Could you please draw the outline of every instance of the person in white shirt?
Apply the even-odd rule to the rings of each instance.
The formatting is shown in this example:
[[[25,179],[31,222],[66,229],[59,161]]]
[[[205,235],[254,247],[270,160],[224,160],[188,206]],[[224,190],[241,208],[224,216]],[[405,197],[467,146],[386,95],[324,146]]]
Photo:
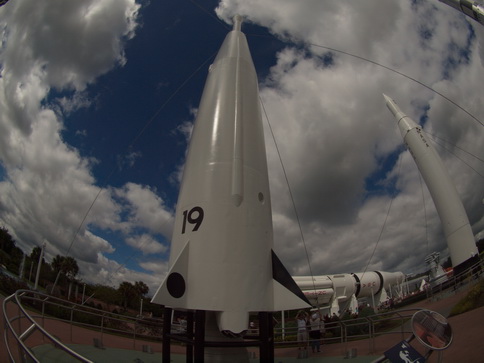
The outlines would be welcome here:
[[[312,352],[316,352],[314,351],[320,352],[321,336],[321,324],[324,324],[322,317],[319,311],[315,311],[311,316],[309,322],[310,331],[309,332],[309,336],[311,344]]]
[[[306,312],[302,310],[300,311],[299,311],[296,317],[297,325],[298,328],[297,333],[298,348],[299,350],[303,347],[305,349],[307,349],[307,345],[308,341],[307,332],[308,317]]]

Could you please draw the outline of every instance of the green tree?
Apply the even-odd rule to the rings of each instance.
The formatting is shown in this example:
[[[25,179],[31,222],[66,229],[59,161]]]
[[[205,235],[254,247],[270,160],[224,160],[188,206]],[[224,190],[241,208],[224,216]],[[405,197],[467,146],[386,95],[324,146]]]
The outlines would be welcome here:
[[[134,285],[129,282],[123,281],[119,286],[118,291],[120,295],[122,302],[122,304],[126,310],[129,307],[133,307],[136,299],[139,295],[138,291],[137,290]]]
[[[29,280],[34,280],[35,278],[40,256],[42,249],[41,247],[37,246],[32,249],[32,250],[29,256],[28,257],[28,264],[29,272],[31,273],[26,277],[31,279]],[[42,256],[41,267],[41,271],[42,273],[42,268],[44,268],[45,262],[44,256],[43,258]]]
[[[130,308],[138,308],[140,303],[141,298],[143,298],[149,291],[149,287],[145,283],[141,281],[137,281],[133,284],[129,282],[125,281],[120,284],[118,289],[118,293],[121,299],[122,304],[125,309]]]
[[[79,268],[77,262],[73,257],[56,255],[52,261],[51,266],[55,273],[59,273],[59,270],[71,282],[79,272]]]
[[[10,254],[15,246],[15,242],[14,240],[6,228],[2,227],[0,227],[0,249]]]
[[[42,248],[38,246],[37,246],[33,248],[29,257],[30,257],[31,260],[35,262],[33,263],[38,263],[39,258],[42,250]],[[45,260],[43,256],[42,258],[42,264],[46,263],[45,262]]]
[[[10,234],[6,228],[0,226],[0,263],[6,265],[7,269],[12,272],[18,273],[20,265],[24,255],[23,251],[18,247],[16,246],[15,241]]]
[[[86,283],[86,292],[85,290],[86,298],[94,293],[94,297],[107,303],[108,304],[116,305],[120,305],[120,298],[117,290],[113,287],[103,285],[99,284],[93,286]]]
[[[137,291],[138,295],[139,298],[143,297],[149,292],[149,288],[144,282],[140,281],[136,281],[134,285],[135,290]]]

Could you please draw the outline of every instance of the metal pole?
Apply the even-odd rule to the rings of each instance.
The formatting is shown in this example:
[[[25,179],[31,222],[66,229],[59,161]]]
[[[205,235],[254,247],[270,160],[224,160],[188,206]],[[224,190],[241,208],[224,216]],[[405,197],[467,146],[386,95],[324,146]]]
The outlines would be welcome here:
[[[23,355],[22,347],[21,344],[18,344],[18,351],[19,357],[22,357]],[[21,332],[21,320],[23,320],[19,318],[18,321],[18,331]],[[17,306],[18,308],[18,312],[17,316],[21,317],[21,311],[19,303]],[[26,330],[30,331],[32,327],[32,326],[28,329]],[[22,339],[22,336],[19,338]],[[7,335],[7,332],[6,333]]]
[[[42,259],[44,254],[44,250],[46,245],[45,241],[42,246],[41,252],[39,258],[37,269],[36,277],[34,286],[34,290],[37,290],[41,267],[42,263]]]
[[[285,341],[285,315],[284,311],[281,311],[281,317],[282,329],[281,334],[282,332],[282,341]]]
[[[71,308],[70,325],[70,342],[73,343],[73,317],[74,307]]]
[[[53,285],[51,289],[51,293],[52,295],[56,286],[61,273],[61,271],[60,269],[57,275]]]
[[[19,340],[24,341],[36,330],[37,326],[34,324],[33,324],[28,328],[20,335],[19,336]],[[20,328],[21,319],[19,319],[19,326]]]
[[[194,313],[192,312],[188,312],[187,317],[187,329],[186,334],[187,338],[191,340],[191,344],[187,344],[186,353],[186,357],[187,363],[193,363],[193,346],[194,326]]]
[[[206,321],[205,311],[201,310],[195,310],[195,334],[194,357],[194,361],[202,363],[204,362],[205,335],[205,319]]]
[[[368,324],[368,330],[369,340],[368,338],[369,346],[369,353],[373,352],[372,351],[372,338],[371,325],[370,327],[371,321],[369,319],[365,318],[367,320]]]
[[[45,299],[43,299],[42,304],[42,321],[41,319],[42,323],[42,328],[45,328]],[[45,341],[45,334],[42,334],[42,339],[44,343]]]
[[[164,308],[163,317],[163,322],[162,345],[162,362],[165,363],[169,363],[170,361],[170,345],[171,321],[172,309],[166,307]]]
[[[136,348],[136,332],[137,324],[138,320],[135,320],[134,325],[133,341],[133,350],[137,349]]]
[[[104,346],[103,342],[103,338],[104,322],[104,314],[102,315],[101,326],[101,346]]]
[[[273,316],[271,312],[259,312],[259,329],[260,351],[260,362],[274,362],[274,350],[273,327]]]
[[[373,290],[373,288],[369,289],[371,290],[372,301],[374,313],[377,313],[377,309],[375,303],[374,295]]]
[[[437,362],[440,363],[444,362],[443,361],[443,352],[444,351],[440,350],[438,352]]]
[[[30,269],[28,281],[31,282],[31,278],[33,269],[33,262],[31,259],[30,264]]]
[[[69,281],[68,294],[67,300],[70,300],[71,299],[72,285],[72,281]]]

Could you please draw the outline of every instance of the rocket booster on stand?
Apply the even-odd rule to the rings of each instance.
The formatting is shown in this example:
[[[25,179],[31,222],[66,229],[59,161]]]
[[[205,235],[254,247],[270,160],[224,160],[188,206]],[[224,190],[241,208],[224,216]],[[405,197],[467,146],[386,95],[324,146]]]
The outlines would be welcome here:
[[[479,22],[482,25],[484,25],[484,7],[476,1],[466,0],[439,0],[439,1],[448,5],[452,7]]]
[[[358,306],[357,299],[364,298],[372,298],[371,301],[375,301],[378,305],[386,300],[387,296],[387,292],[391,292],[392,287],[397,287],[404,282],[405,276],[402,272],[366,271],[358,273],[315,276],[294,276],[294,279],[303,292],[311,303],[319,308],[323,313],[332,316],[333,313],[340,314],[350,308],[354,309]]]
[[[467,215],[453,183],[436,151],[426,138],[421,127],[405,114],[400,109],[390,97],[383,95],[387,106],[397,120],[398,126],[405,143],[408,147],[429,190],[442,223],[455,273],[459,273],[477,261],[478,252]]]
[[[256,73],[245,36],[241,31],[241,17],[235,17],[233,30],[227,35],[209,71],[191,138],[178,201],[170,257],[168,274],[151,301],[175,308],[212,311],[217,315],[217,323],[220,330],[238,333],[248,328],[249,312],[289,310],[310,306],[306,298],[272,250],[273,242],[272,216],[265,145]]]

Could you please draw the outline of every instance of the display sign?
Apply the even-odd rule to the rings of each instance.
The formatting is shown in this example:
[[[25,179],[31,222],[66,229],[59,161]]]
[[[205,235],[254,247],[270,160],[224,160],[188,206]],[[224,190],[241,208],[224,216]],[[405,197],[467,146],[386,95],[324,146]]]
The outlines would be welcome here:
[[[425,363],[425,358],[418,352],[406,341],[402,341],[384,353],[385,357],[393,363]]]

